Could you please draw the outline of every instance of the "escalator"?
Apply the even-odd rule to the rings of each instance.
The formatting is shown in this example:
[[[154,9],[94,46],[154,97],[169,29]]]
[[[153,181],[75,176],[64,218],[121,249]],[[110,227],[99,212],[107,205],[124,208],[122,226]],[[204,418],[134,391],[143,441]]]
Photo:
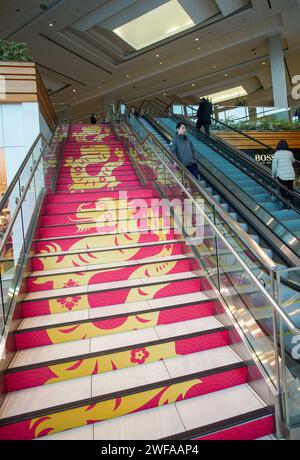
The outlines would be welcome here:
[[[277,182],[255,168],[242,152],[238,157],[235,150],[219,141],[208,137],[196,130],[194,126],[184,120],[188,126],[189,136],[199,154],[200,184],[213,195],[222,205],[226,211],[230,211],[234,208],[242,219],[247,222],[244,228],[248,232],[247,225],[252,227],[250,233],[259,244],[262,236],[267,244],[266,249],[275,261],[291,266],[298,266],[300,253],[300,215],[298,207],[299,198],[297,193],[290,193],[290,200],[286,201],[281,197]],[[176,130],[176,125],[182,118],[175,115],[157,117],[154,119],[146,115],[141,119],[147,128],[154,133],[163,144],[167,147]],[[237,206],[239,201],[244,206]],[[249,223],[249,213],[252,217]],[[269,252],[271,247],[274,253]],[[234,212],[232,217],[237,217]]]
[[[196,133],[189,125],[189,136],[199,154],[199,184],[240,226],[264,250],[267,255],[275,261],[279,269],[299,266],[300,214],[296,207],[282,200],[279,194],[263,183],[249,167],[246,171],[242,162],[233,164],[227,151],[228,147],[220,152],[220,144],[209,139],[204,135]],[[154,119],[145,114],[140,120],[146,129],[153,134],[162,145],[168,149],[170,140],[176,131],[177,117],[158,117]],[[300,327],[299,298],[299,275],[290,274],[281,287],[281,297],[285,312],[292,317],[295,323]],[[263,267],[255,267],[254,273],[268,289],[269,286],[268,280],[263,274]],[[265,313],[261,319],[266,330],[271,331],[272,321],[270,313]],[[290,337],[286,336],[286,345],[291,352]],[[296,367],[291,357],[289,368],[294,370]],[[287,209],[279,209],[284,205]]]

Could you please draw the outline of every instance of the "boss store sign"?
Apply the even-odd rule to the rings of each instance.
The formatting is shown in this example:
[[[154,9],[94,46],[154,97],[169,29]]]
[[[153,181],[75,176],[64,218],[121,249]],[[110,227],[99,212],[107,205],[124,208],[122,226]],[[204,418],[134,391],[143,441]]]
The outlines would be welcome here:
[[[268,167],[271,167],[274,154],[268,152],[262,151],[244,150],[244,152],[251,156],[256,161],[261,164]],[[300,149],[291,149],[294,154],[296,160],[300,161]]]

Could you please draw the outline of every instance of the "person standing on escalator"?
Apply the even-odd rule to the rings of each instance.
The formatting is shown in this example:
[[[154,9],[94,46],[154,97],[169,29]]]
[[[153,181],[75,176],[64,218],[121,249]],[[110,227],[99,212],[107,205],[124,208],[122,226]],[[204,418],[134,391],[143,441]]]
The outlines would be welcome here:
[[[207,98],[202,98],[197,113],[197,122],[196,126],[200,131],[202,127],[204,127],[206,135],[210,136],[210,129],[212,113],[212,105]]]
[[[189,171],[197,180],[198,176],[197,153],[193,145],[186,135],[187,129],[186,125],[180,121],[176,127],[176,131],[177,133],[172,140],[170,145],[170,149],[172,153]]]
[[[287,141],[281,140],[278,145],[274,157],[272,164],[272,177],[277,178],[280,184],[293,192],[294,187],[295,173],[294,164],[296,160],[295,159],[293,154],[290,150]],[[290,194],[282,187],[282,194],[283,198],[288,199]]]

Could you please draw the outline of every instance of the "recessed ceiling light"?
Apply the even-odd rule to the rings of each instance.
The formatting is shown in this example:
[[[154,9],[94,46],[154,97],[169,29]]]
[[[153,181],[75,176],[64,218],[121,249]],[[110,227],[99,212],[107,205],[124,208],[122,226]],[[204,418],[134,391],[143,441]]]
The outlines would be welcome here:
[[[161,65],[164,63],[160,62],[158,63]]]
[[[195,87],[195,84],[193,82],[192,87]]]
[[[49,23],[49,27],[54,27],[54,24],[53,23]]]
[[[140,50],[145,47],[151,45],[190,28],[195,26],[196,24],[192,18],[181,5],[179,1],[175,0],[171,0],[169,1],[160,1],[154,3],[160,3],[161,5],[142,15],[139,14],[137,18],[129,21],[113,30],[120,38],[128,43],[137,50]],[[169,18],[166,22],[165,18]]]
[[[129,78],[131,76],[128,74],[127,73],[126,78]]]
[[[215,65],[212,67],[215,69],[217,69],[217,66]]]
[[[249,95],[248,94],[242,85],[238,87],[235,87],[227,90],[212,94],[208,95],[206,95],[207,98],[211,100],[213,104],[221,103],[225,101],[233,99],[237,97],[241,97]]]
[[[78,91],[75,89],[73,89],[73,92],[76,93]]]
[[[195,41],[199,41],[199,38],[195,38]]]
[[[266,62],[263,62],[262,65],[266,65]]]
[[[161,56],[158,54],[156,54],[156,58],[159,58]]]
[[[166,93],[163,93],[163,96],[166,96]]]
[[[225,77],[228,77],[228,74],[225,74]]]
[[[198,50],[201,50],[201,47],[198,47]]]

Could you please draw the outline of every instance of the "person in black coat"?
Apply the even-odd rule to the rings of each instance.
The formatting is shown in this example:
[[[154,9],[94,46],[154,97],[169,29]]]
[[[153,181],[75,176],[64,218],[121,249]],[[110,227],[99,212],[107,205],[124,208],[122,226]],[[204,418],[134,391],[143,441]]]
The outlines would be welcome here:
[[[197,124],[196,126],[200,131],[203,126],[207,135],[210,135],[210,130],[212,111],[212,104],[206,98],[202,98],[197,113]]]
[[[95,113],[93,113],[90,118],[91,124],[95,125],[97,123],[97,119]]]

